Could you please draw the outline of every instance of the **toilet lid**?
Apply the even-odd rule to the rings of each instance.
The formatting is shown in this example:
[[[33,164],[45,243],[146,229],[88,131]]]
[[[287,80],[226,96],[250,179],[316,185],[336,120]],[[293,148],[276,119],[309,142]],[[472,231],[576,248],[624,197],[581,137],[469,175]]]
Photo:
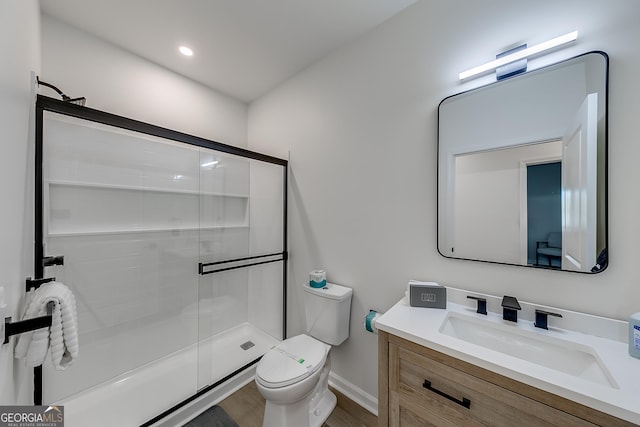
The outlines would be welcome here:
[[[283,341],[269,350],[259,362],[256,370],[256,374],[264,384],[274,388],[283,387],[298,382],[311,375],[324,365],[330,346],[306,335],[299,335]]]

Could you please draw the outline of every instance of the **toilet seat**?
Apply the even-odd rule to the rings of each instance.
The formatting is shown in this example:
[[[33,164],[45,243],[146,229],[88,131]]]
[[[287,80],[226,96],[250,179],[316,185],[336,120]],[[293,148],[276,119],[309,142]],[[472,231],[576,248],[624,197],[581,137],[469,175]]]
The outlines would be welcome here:
[[[286,339],[268,351],[259,362],[256,371],[256,378],[264,387],[273,388],[284,387],[299,382],[312,375],[325,364],[328,353],[331,347],[329,345],[303,334]]]

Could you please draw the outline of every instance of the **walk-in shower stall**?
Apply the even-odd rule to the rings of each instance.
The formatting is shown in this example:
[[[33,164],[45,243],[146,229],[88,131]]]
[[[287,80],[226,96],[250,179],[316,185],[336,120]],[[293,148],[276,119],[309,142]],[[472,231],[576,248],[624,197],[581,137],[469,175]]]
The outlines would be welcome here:
[[[149,425],[167,411],[206,393],[258,361],[269,348],[284,337],[286,326],[286,207],[287,161],[42,96],[37,99],[36,129],[35,278],[54,277],[74,291],[77,303],[80,348],[78,360],[65,371],[56,371],[48,362],[34,370],[34,400],[65,405],[65,426]]]

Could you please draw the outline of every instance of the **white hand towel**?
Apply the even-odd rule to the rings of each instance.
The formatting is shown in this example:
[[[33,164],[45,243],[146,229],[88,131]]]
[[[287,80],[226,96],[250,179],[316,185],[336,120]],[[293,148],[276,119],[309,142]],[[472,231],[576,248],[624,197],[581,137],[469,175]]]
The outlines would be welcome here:
[[[50,282],[44,284],[34,291],[26,309],[23,319],[47,315],[47,305],[51,300],[54,304],[52,318],[52,324],[50,328],[43,328],[20,335],[15,350],[15,358],[26,358],[26,363],[29,368],[41,365],[44,361],[48,350],[50,349],[52,363],[57,370],[65,370],[78,356],[77,318],[75,297],[68,287],[59,282]]]

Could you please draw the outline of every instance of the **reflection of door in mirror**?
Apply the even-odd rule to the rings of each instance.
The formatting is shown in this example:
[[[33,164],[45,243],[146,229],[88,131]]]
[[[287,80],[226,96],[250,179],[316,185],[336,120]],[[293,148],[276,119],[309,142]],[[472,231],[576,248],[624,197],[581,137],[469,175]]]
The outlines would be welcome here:
[[[596,244],[597,158],[597,93],[592,93],[587,96],[569,127],[563,138],[563,155],[565,166],[562,171],[563,220],[562,269],[587,272],[596,264]]]
[[[496,150],[468,153],[455,156],[454,200],[453,217],[452,250],[456,257],[528,265],[528,212],[526,166],[560,160],[562,151],[561,141],[550,142],[536,143]],[[547,221],[544,219],[538,219],[539,224]],[[544,211],[544,216],[548,216],[549,212]]]

